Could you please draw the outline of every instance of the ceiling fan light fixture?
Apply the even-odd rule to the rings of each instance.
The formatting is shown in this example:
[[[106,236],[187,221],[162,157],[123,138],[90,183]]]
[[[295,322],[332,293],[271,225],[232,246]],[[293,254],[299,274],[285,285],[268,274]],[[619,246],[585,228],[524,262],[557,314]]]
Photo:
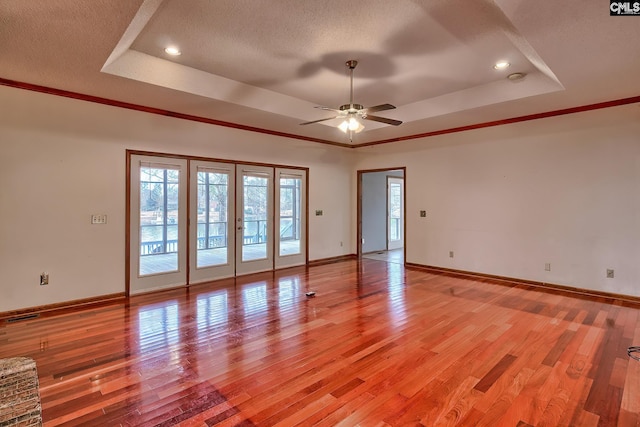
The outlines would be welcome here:
[[[353,131],[357,133],[364,129],[364,125],[361,124],[355,117],[351,117],[349,120],[349,125],[348,127],[350,131]]]
[[[349,118],[344,120],[338,127],[342,132],[346,133],[350,132],[357,133],[361,132],[365,127],[361,122],[354,117]]]
[[[337,113],[334,117],[331,117],[300,123],[300,125],[307,125],[335,119],[341,119],[342,121],[337,127],[344,133],[349,133],[350,137],[355,133],[359,133],[365,128],[361,120],[369,120],[396,126],[402,124],[402,121],[391,119],[370,114],[375,112],[384,111],[397,108],[395,106],[387,103],[366,108],[359,104],[353,102],[353,72],[358,62],[355,60],[350,60],[345,63],[349,70],[350,78],[350,94],[349,103],[341,106],[337,109],[321,106],[317,106],[316,108]]]

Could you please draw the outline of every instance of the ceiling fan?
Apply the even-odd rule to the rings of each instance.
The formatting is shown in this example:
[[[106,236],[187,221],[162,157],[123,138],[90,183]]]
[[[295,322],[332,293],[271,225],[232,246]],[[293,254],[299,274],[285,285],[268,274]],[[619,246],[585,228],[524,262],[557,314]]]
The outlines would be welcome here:
[[[359,61],[354,60],[350,60],[345,63],[350,72],[350,99],[349,104],[345,104],[336,109],[323,106],[317,106],[316,108],[337,113],[338,114],[332,117],[301,123],[299,125],[306,125],[334,119],[344,119],[338,127],[345,133],[358,133],[364,129],[364,125],[358,120],[361,119],[374,121],[396,126],[402,124],[402,121],[371,115],[370,113],[394,109],[397,107],[388,103],[366,108],[359,104],[353,103],[353,73]]]

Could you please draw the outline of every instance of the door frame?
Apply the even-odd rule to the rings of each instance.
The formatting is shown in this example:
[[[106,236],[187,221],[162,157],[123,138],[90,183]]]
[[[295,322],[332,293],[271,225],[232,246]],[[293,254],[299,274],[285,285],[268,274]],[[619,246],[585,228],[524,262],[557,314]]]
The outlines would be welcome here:
[[[391,183],[394,181],[401,181],[401,190],[402,194],[401,205],[401,213],[402,211],[401,219],[402,223],[401,232],[401,236],[400,240],[402,245],[401,247],[405,246],[404,239],[405,241],[404,226],[404,218],[405,206],[404,195],[405,191],[404,184],[404,176],[400,177],[388,175],[386,178],[387,184],[387,195],[386,199],[387,203],[386,206],[387,214],[386,219],[387,231],[386,229],[387,245],[386,243],[387,250],[394,250],[400,248],[390,248],[391,243],[390,236],[391,219],[390,214],[390,197]]]
[[[201,161],[219,163],[229,163],[235,165],[249,165],[261,167],[267,167],[300,170],[306,174],[305,193],[307,196],[305,202],[305,222],[307,226],[304,231],[305,237],[305,265],[309,264],[309,196],[309,168],[298,166],[236,160],[224,159],[168,153],[139,150],[126,149],[125,152],[125,226],[125,267],[124,271],[125,291],[125,296],[131,296],[131,284],[130,280],[131,268],[131,211],[132,207],[131,196],[131,188],[132,156],[138,155],[139,156],[162,157],[177,160],[187,160],[187,175],[189,175],[191,161]],[[175,287],[177,288],[188,287],[191,283],[189,267],[186,272],[187,284]],[[191,197],[189,184],[187,187],[187,202]],[[190,207],[188,202],[186,216],[190,216]],[[189,264],[189,251],[187,251],[186,257],[187,267]],[[190,243],[190,237],[187,231],[187,247]],[[272,187],[273,197],[275,197],[275,186]]]
[[[363,254],[362,251],[362,183],[363,175],[367,173],[385,172],[399,170],[403,171],[404,185],[403,203],[405,208],[403,214],[403,231],[405,238],[403,249],[403,262],[406,267],[407,260],[407,223],[406,219],[407,215],[406,203],[407,199],[407,191],[408,183],[406,170],[406,166],[401,166],[399,167],[393,167],[373,169],[369,169],[357,170],[357,220],[356,241],[357,257],[361,258]]]

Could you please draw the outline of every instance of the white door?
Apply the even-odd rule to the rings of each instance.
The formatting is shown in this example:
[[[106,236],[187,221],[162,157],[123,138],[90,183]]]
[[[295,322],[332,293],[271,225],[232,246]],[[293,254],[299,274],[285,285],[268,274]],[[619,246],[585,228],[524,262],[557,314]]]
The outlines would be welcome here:
[[[186,244],[187,240],[187,190],[187,160],[150,156],[132,155],[130,167],[130,267],[129,281],[131,294],[140,293],[170,287],[187,284]]]
[[[270,167],[265,167],[249,165],[236,165],[236,172],[237,176],[236,183],[237,187],[236,194],[236,220],[235,225],[236,233],[236,274],[241,275],[274,269],[274,259],[273,255],[274,243],[274,213],[273,193],[274,169]]]
[[[279,231],[275,235],[276,250],[275,255],[275,267],[280,268],[306,264],[306,261],[306,175],[306,171],[302,170],[276,168],[275,216],[276,220],[275,230]]]
[[[387,205],[388,209],[387,216],[387,230],[388,250],[398,249],[404,247],[404,226],[403,222],[404,216],[404,180],[401,178],[387,177]]]
[[[230,163],[219,163],[195,160],[190,162],[190,202],[189,258],[190,270],[189,280],[190,284],[235,276],[235,235],[234,230],[235,208],[234,204],[235,186],[235,165]]]

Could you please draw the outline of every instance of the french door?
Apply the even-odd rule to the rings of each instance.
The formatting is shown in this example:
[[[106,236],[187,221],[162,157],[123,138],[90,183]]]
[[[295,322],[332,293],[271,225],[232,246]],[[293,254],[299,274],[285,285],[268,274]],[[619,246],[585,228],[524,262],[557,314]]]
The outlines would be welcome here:
[[[146,292],[158,289],[183,285],[187,283],[187,238],[187,218],[186,214],[187,194],[187,160],[148,156],[132,155],[130,172],[130,245],[129,250],[130,268],[130,293]]]
[[[189,283],[196,283],[234,276],[235,272],[235,264],[234,260],[235,248],[234,221],[235,211],[234,207],[235,185],[235,165],[228,163],[220,163],[201,161],[190,161],[190,203],[189,276]]]
[[[132,294],[225,278],[306,263],[306,181],[307,171],[251,165],[131,154],[130,166],[129,292]]]
[[[275,267],[280,268],[306,264],[306,221],[307,217],[306,208],[306,171],[290,169],[276,168],[275,216],[277,223],[276,228],[279,232],[275,236],[276,242]]]
[[[245,165],[238,165],[236,182],[239,184],[236,199],[236,274],[240,275],[255,272],[270,270],[274,268],[273,247],[274,238],[273,227],[274,207],[273,203],[274,169],[270,167],[265,167]]]

